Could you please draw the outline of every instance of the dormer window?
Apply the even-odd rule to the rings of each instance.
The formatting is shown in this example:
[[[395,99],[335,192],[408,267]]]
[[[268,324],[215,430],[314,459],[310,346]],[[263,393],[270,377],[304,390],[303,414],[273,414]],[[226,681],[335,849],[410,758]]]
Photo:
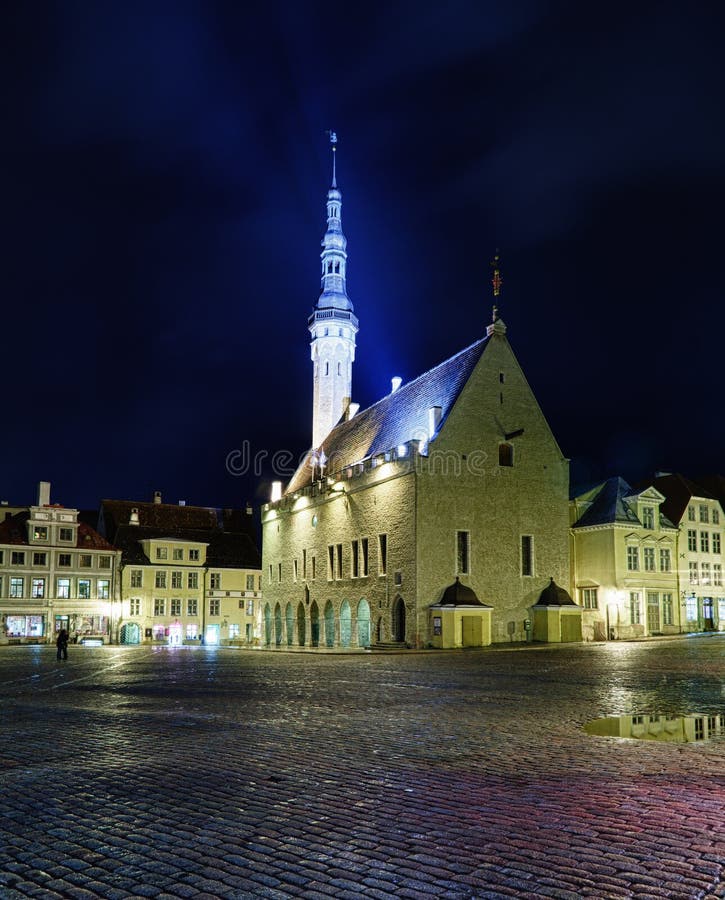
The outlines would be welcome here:
[[[72,528],[64,527],[59,528],[59,540],[65,542],[72,542],[74,537]]]
[[[502,467],[513,467],[514,463],[514,447],[509,443],[500,443],[498,450],[498,464]]]
[[[165,547],[156,547],[156,560],[166,560],[168,557],[168,549]]]
[[[33,541],[48,541],[48,530],[47,526],[34,526],[33,531]]]
[[[654,507],[646,506],[642,508],[642,524],[645,529],[653,530],[655,526],[654,525]]]

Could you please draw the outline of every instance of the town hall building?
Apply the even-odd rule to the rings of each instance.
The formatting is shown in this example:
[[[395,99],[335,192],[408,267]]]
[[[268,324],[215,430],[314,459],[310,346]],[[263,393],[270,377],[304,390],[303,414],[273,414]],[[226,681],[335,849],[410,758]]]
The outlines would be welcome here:
[[[563,456],[508,341],[506,326],[494,307],[493,321],[470,345],[406,384],[394,379],[390,393],[362,412],[352,401],[352,371],[358,322],[347,292],[347,249],[341,221],[342,196],[335,179],[333,142],[333,180],[327,195],[327,228],[322,244],[322,291],[308,323],[313,367],[312,446],[286,488],[277,483],[270,502],[263,507],[263,599],[262,644],[267,647],[358,648],[374,645],[453,648],[524,640],[581,641],[581,611],[562,586],[569,586],[568,507],[568,460]]]

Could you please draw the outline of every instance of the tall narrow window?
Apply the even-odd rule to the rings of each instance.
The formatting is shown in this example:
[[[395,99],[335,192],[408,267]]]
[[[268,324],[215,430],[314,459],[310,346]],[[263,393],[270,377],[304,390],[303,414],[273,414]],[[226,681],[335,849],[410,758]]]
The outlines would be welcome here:
[[[521,540],[521,572],[522,576],[534,576],[534,555],[533,536],[529,535],[522,535]]]
[[[654,529],[654,508],[648,506],[642,508],[642,519],[643,527],[649,530]]]
[[[639,548],[635,546],[629,546],[627,549],[627,566],[628,570],[633,571],[639,570]]]
[[[703,530],[700,534],[700,548],[701,552],[705,553],[709,552],[709,532]]]
[[[313,555],[311,558],[311,580],[315,580],[316,576],[316,557]]]
[[[469,574],[470,561],[469,558],[469,551],[470,535],[468,531],[457,531],[456,536],[457,557],[456,566],[456,574]]]
[[[298,581],[298,561],[296,557],[294,560],[293,558],[293,581],[296,582]]]
[[[385,575],[387,572],[387,534],[378,534],[378,550],[379,572],[380,575]]]
[[[352,577],[357,578],[359,574],[359,542],[356,540],[351,542],[351,559]]]
[[[669,548],[660,548],[660,570],[663,572],[671,572],[671,552]]]
[[[302,577],[305,581],[307,577],[307,550],[303,548],[302,553]]]
[[[328,545],[328,580],[334,580],[334,564],[335,558],[334,545]]]
[[[671,593],[663,593],[662,597],[663,619],[663,625],[673,625],[673,598]]]
[[[337,544],[337,578],[340,579],[343,577],[343,544]]]
[[[361,573],[362,577],[367,577],[369,570],[368,559],[369,561],[369,543],[367,538],[361,538]]]
[[[644,560],[644,570],[650,572],[655,571],[655,548],[651,547],[645,547],[643,552]]]
[[[635,625],[641,623],[641,615],[640,596],[639,592],[630,592],[630,624]]]

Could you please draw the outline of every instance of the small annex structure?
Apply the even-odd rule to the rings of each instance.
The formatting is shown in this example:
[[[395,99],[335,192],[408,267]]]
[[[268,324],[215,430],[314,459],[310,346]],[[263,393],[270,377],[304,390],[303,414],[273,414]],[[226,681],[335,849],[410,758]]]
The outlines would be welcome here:
[[[390,393],[363,410],[350,401],[352,352],[357,323],[346,290],[347,256],[340,229],[341,195],[335,179],[327,199],[328,228],[323,241],[322,293],[308,324],[312,337],[313,379],[312,445],[284,490],[278,481],[262,510],[264,606],[261,643],[268,648],[291,647],[361,649],[390,643],[416,648],[526,641],[531,610],[551,577],[568,584],[568,465],[509,344],[504,323],[495,307],[490,325],[471,344],[407,383],[393,377]],[[481,603],[469,617],[460,609],[444,617],[439,601],[457,576]],[[497,300],[501,283],[497,256],[492,280]]]
[[[456,580],[444,590],[440,600],[430,606],[432,617],[431,646],[437,649],[448,649],[486,646],[491,643],[491,606],[480,601],[474,590],[460,581],[460,577],[456,575]]]
[[[53,643],[60,629],[66,629],[73,643],[111,643],[117,610],[114,599],[120,561],[120,552],[84,520],[81,510],[50,502],[51,482],[41,481],[36,505],[5,509],[0,528],[0,643]]]
[[[253,646],[258,643],[261,595],[261,561],[257,543],[252,509],[222,509],[163,503],[160,492],[155,492],[154,501],[102,500],[97,525],[122,552],[119,582],[119,615],[117,623],[117,641],[122,644],[159,643],[174,645],[193,644]]]
[[[572,598],[567,590],[557,584],[552,577],[548,586],[542,591],[536,604],[532,607],[533,623],[533,640],[547,642],[580,642],[582,638],[582,611]]]

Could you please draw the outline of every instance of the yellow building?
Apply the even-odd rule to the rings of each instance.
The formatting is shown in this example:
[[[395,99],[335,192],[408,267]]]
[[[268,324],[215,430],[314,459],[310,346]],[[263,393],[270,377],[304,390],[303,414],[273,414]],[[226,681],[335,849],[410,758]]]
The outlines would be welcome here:
[[[99,528],[109,535],[122,553],[119,587],[119,616],[114,624],[118,642],[127,644],[156,643],[175,645],[230,645],[251,646],[258,642],[261,598],[261,573],[259,553],[255,542],[251,507],[244,511],[164,504],[158,491],[152,503],[104,500],[101,505]]]
[[[653,487],[635,491],[623,478],[613,477],[575,498],[570,505],[572,590],[583,610],[583,636],[585,640],[611,640],[677,633],[681,631],[681,607],[679,602],[677,569],[678,529],[661,510],[666,497]]]
[[[53,642],[62,627],[68,631],[71,641],[107,643],[112,639],[113,603],[117,590],[120,553],[88,524],[79,518],[79,510],[50,503],[50,482],[40,482],[37,505],[9,512],[0,524],[0,643],[38,643]]]

